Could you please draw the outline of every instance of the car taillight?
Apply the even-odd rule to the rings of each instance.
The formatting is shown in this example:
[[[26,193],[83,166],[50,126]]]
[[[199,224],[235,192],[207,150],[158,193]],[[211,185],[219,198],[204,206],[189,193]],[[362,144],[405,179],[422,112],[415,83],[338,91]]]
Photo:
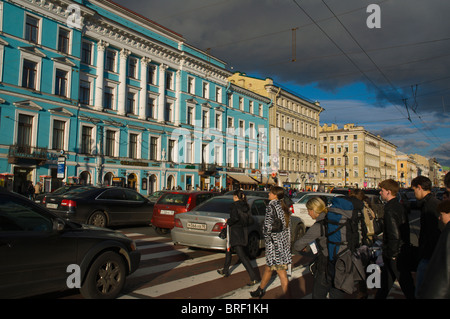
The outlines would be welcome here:
[[[220,223],[216,223],[212,229],[213,232],[220,232],[226,227],[226,223],[222,222],[218,222]]]
[[[183,228],[181,221],[179,218],[175,218],[175,227],[182,228]]]
[[[193,197],[189,196],[186,206],[186,210],[189,210],[189,208],[192,198]]]
[[[61,206],[70,207],[76,207],[77,205],[76,206],[76,201],[65,199],[63,199],[61,203]]]
[[[292,204],[289,209],[291,214],[294,214],[294,207]]]
[[[45,204],[46,202],[46,197],[45,195],[42,201],[42,204]]]

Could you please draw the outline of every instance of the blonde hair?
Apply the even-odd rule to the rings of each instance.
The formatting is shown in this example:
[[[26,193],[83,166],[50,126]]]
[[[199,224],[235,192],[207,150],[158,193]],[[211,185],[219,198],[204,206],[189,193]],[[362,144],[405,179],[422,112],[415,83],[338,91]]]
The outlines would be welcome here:
[[[325,203],[321,198],[317,197],[313,197],[307,201],[306,206],[308,210],[312,210],[318,214],[325,213],[327,213],[327,207]]]

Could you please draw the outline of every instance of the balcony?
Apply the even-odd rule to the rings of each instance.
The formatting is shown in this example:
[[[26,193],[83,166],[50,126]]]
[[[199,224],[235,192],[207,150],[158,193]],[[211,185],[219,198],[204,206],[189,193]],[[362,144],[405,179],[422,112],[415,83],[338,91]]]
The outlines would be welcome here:
[[[8,157],[8,163],[12,164],[13,163],[17,163],[21,160],[29,160],[36,161],[36,165],[41,165],[45,163],[47,159],[48,152],[46,148],[43,148],[28,146],[11,145],[9,148]]]

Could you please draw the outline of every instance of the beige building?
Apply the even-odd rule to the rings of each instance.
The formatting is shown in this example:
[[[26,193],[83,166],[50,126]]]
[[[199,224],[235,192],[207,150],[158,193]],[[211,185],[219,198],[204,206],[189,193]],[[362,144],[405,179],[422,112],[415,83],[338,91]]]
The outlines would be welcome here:
[[[324,124],[320,129],[320,181],[326,185],[343,186],[365,188],[376,188],[381,181],[387,178],[396,178],[396,146],[382,138],[367,131],[361,126],[356,126],[353,124],[346,124],[343,128],[339,129],[337,125],[333,124],[331,126]]]
[[[397,154],[397,179],[402,187],[406,188],[411,187],[411,180],[418,176],[418,169],[417,164],[413,157],[403,153]]]
[[[305,98],[278,85],[271,78],[261,79],[247,76],[241,73],[235,73],[229,78],[230,82],[271,99],[272,103],[269,113],[269,131],[270,137],[269,153],[271,157],[271,167],[268,173],[277,172],[278,185],[288,185],[294,188],[303,189],[317,188],[319,181],[319,117],[323,109],[318,102],[309,101]]]

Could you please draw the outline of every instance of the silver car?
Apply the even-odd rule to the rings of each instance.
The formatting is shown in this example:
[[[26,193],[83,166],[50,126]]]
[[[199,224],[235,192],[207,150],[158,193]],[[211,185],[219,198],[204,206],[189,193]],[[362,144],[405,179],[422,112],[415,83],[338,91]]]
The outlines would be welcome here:
[[[233,196],[217,196],[203,203],[189,212],[179,214],[175,216],[175,227],[171,230],[172,241],[177,244],[193,247],[218,250],[226,250],[226,240],[218,237],[219,233],[226,226],[226,221],[230,216],[230,208],[233,201]],[[247,200],[250,206],[252,214],[256,222],[248,228],[248,252],[251,258],[256,258],[264,246],[264,238],[262,234],[262,227],[266,210],[266,206],[270,200],[261,197],[249,196]]]

